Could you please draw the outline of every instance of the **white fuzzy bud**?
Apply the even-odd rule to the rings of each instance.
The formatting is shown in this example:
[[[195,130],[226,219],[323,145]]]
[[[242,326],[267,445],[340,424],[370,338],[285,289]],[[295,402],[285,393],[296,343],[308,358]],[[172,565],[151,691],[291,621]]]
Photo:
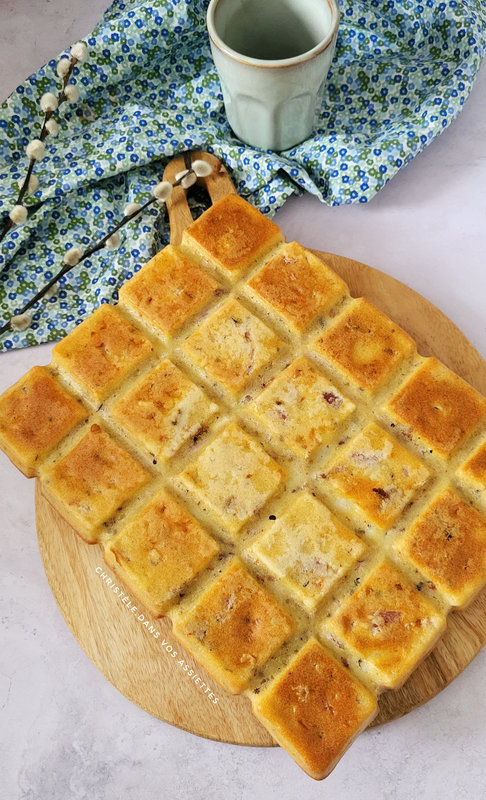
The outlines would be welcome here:
[[[153,188],[152,192],[154,197],[160,202],[166,202],[170,197],[172,193],[172,185],[167,181],[161,181]]]
[[[81,41],[78,42],[71,46],[71,53],[72,57],[76,59],[79,62],[83,62],[87,57],[88,51],[87,47],[85,43]]]
[[[13,316],[10,321],[10,326],[13,331],[23,331],[30,327],[32,321],[32,317],[27,313],[22,314],[18,314]]]
[[[41,109],[44,113],[48,112],[52,112],[56,110],[58,106],[58,100],[56,96],[51,92],[47,92],[42,95],[40,102]]]
[[[186,169],[178,173],[177,173],[175,177],[176,181],[180,181],[180,185],[185,189],[187,189],[195,183],[197,179],[196,174],[192,170],[190,171]]]
[[[199,159],[192,162],[191,166],[193,170],[197,177],[207,177],[212,173],[213,169],[211,165],[201,159]]]
[[[77,247],[73,247],[66,251],[63,259],[64,263],[70,266],[74,266],[78,264],[81,258],[82,254],[81,250]]]
[[[39,178],[35,175],[31,175],[31,176],[29,180],[27,189],[29,193],[32,193],[36,191],[38,187],[39,183]]]
[[[28,143],[26,148],[26,152],[27,156],[31,159],[38,160],[42,159],[45,153],[45,146],[43,142],[39,139],[35,139]]]
[[[51,118],[45,123],[45,127],[48,132],[48,134],[54,137],[58,135],[60,128],[59,123],[58,125],[57,121],[52,118]]]
[[[124,217],[128,217],[135,213],[140,211],[142,206],[138,203],[134,202],[130,202],[125,206],[124,213]]]
[[[71,66],[71,60],[68,56],[68,58],[61,58],[56,67],[56,71],[59,77],[64,78],[68,73]]]
[[[27,218],[27,208],[24,206],[19,204],[14,206],[10,212],[9,217],[11,221],[14,225],[21,224],[25,222]]]
[[[114,233],[107,239],[105,243],[105,247],[109,250],[113,250],[114,249],[119,245],[120,241],[120,237],[118,233]]]
[[[191,172],[181,180],[181,185],[184,189],[188,189],[189,188],[196,183],[197,177],[194,172]]]
[[[69,103],[76,103],[79,98],[79,92],[78,87],[72,84],[68,84],[64,89],[64,95],[66,99]]]
[[[45,293],[44,295],[45,299],[51,299],[56,293],[57,289],[56,284],[53,284]]]
[[[29,179],[27,187],[27,193],[31,193],[35,192],[39,184],[39,180],[37,176],[32,174]],[[19,189],[22,189],[24,184],[24,180],[18,181]]]

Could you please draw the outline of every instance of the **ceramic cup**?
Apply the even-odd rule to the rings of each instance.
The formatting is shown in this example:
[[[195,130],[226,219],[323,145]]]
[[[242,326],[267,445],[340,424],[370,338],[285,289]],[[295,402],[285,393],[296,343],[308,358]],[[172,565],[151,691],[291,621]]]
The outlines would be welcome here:
[[[278,151],[288,149],[309,137],[313,128],[316,111],[322,104],[326,78],[334,53],[339,23],[339,10],[335,0],[211,0],[207,14],[207,23],[213,59],[220,77],[227,118],[236,135],[250,145]]]

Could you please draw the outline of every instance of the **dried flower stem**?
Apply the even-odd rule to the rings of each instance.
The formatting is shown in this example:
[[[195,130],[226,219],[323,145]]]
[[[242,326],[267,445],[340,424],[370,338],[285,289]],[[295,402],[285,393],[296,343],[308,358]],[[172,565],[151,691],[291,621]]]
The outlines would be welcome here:
[[[62,88],[58,98],[58,107],[67,100],[65,90],[73,71],[74,67],[79,61],[73,55],[71,58],[69,68],[66,73],[62,78]],[[35,166],[36,159],[31,158],[28,167],[26,175],[21,187],[16,201],[14,205],[20,205],[24,197],[28,190],[29,182]],[[52,116],[54,112],[48,109],[45,113],[40,135],[39,136],[40,141],[44,142],[49,134],[46,124]],[[3,218],[2,227],[0,234],[0,243],[8,232],[14,225],[13,222],[8,215]]]
[[[19,316],[30,310],[38,301],[42,299],[57,282],[77,265],[97,252],[105,247],[107,241],[121,229],[126,224],[140,214],[150,206],[156,202],[161,202],[161,199],[152,194],[147,201],[130,214],[126,215],[113,227],[106,234],[103,238],[83,252],[76,264],[65,264],[42,288],[34,297],[29,300],[26,304],[15,316]],[[11,323],[14,316],[0,327],[0,335],[12,329]],[[190,167],[185,175],[174,182],[171,186],[175,187],[181,185],[187,174],[195,174],[193,169]]]

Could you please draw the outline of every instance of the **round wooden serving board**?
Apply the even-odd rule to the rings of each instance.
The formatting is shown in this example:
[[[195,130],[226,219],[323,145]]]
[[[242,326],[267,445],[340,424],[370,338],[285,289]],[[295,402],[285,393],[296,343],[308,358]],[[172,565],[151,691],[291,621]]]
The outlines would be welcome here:
[[[156,717],[201,736],[238,744],[272,746],[274,741],[252,714],[248,697],[227,695],[183,649],[172,635],[169,620],[153,620],[127,595],[123,597],[114,587],[123,588],[104,564],[101,545],[86,545],[44,498],[38,481],[36,491],[36,515],[39,546],[49,584],[66,621],[86,653],[98,668],[123,695]],[[370,267],[344,257],[316,251],[347,282],[354,296],[365,296],[405,329],[416,340],[420,354],[436,356],[481,392],[486,395],[486,364],[472,345],[452,322],[430,302],[400,282]],[[421,705],[442,690],[467,666],[486,642],[486,591],[482,591],[466,610],[449,614],[447,631],[434,650],[400,690],[384,692],[379,699],[380,713],[373,724],[378,725],[396,718]],[[179,190],[168,204],[174,243],[190,220],[183,195]],[[224,168],[220,165],[206,185],[213,202],[234,189]],[[173,173],[185,167],[181,158],[170,163],[164,178],[173,180]],[[187,217],[177,230],[173,219],[175,203]],[[203,154],[207,161],[217,160]]]

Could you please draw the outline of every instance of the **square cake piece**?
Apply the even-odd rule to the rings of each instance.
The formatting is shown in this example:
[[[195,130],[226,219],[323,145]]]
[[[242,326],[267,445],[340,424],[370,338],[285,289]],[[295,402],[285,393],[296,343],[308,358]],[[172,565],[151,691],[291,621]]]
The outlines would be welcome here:
[[[294,597],[310,611],[314,611],[320,602],[361,557],[367,548],[363,541],[344,526],[329,510],[324,504],[307,492],[303,492],[287,502],[278,517],[267,525],[264,531],[251,544],[248,550],[249,554],[266,565],[276,577],[280,579]]]
[[[456,474],[458,479],[479,505],[486,510],[486,440],[482,440],[468,459],[459,467]]]
[[[230,299],[208,317],[183,344],[182,349],[191,362],[202,368],[209,379],[214,379],[233,395],[242,390],[279,352],[283,345],[277,334],[235,299]]]
[[[319,315],[327,311],[348,294],[348,288],[344,281],[319,258],[296,242],[291,242],[280,247],[277,252],[253,277],[248,284],[265,306],[282,316],[296,331],[301,332]]]
[[[132,436],[139,443],[157,458],[167,459],[175,454],[184,443],[198,435],[218,410],[218,406],[209,399],[205,393],[168,359],[164,359],[154,370],[140,380],[119,400],[111,411],[112,415]]]
[[[247,406],[248,410],[260,420],[299,456],[307,458],[323,443],[331,440],[341,425],[355,409],[355,405],[347,398],[305,358],[301,357],[295,361],[286,369],[261,393]]]
[[[141,603],[156,617],[162,616],[169,607],[178,600],[185,587],[211,560],[219,550],[217,543],[187,511],[163,489],[134,518],[123,524],[118,532],[107,540],[105,547],[105,561],[124,582]]]
[[[425,485],[431,474],[427,467],[375,423],[371,423],[359,434],[339,450],[338,454],[321,475],[323,488],[333,493],[334,502],[345,512],[358,521],[363,517],[383,530],[393,524],[399,515],[421,487]]]
[[[373,571],[348,600],[344,601],[336,613],[324,623],[323,634],[331,634],[331,638],[348,646],[358,659],[364,662],[363,666],[379,688],[395,688],[402,685],[416,665],[431,649],[445,628],[445,617],[409,583],[405,576],[391,563],[383,561]]]
[[[353,300],[347,307],[316,340],[313,346],[314,350],[355,390],[363,389],[366,393],[372,393],[379,389],[393,376],[401,362],[415,353],[415,343],[401,328],[363,297]]]
[[[316,780],[320,780],[327,776],[353,741],[369,724],[377,713],[377,699],[322,647],[316,639],[311,638],[272,683],[252,699],[253,712],[279,744],[287,750],[303,770]]]
[[[441,492],[421,514],[406,533],[395,544],[397,550],[434,584],[450,605],[460,607],[467,605],[484,583],[486,576],[486,518],[463,500],[456,492],[449,488]]]
[[[201,451],[179,477],[183,485],[207,506],[225,531],[236,534],[246,522],[256,514],[276,491],[285,478],[284,470],[269,455],[259,443],[233,422],[221,432],[207,445]]]
[[[240,692],[247,686],[254,671],[262,666],[290,635],[294,628],[293,620],[244,568],[236,558],[217,580],[196,602],[190,610],[174,623],[174,633],[184,646],[225,689],[232,693]]]
[[[176,248],[170,245],[158,253],[125,284],[119,289],[120,307],[125,306],[149,326],[154,328],[165,337],[169,337],[197,312],[206,306],[213,298],[224,291],[218,283],[205,271]]]
[[[95,543],[99,541],[101,526],[149,480],[149,475],[139,462],[117,444],[110,434],[96,422],[92,422],[88,429],[74,447],[53,464],[40,469],[44,493],[47,498],[65,519],[72,524],[86,542]]]
[[[34,367],[15,384],[4,392],[0,397],[0,446],[15,465],[28,477],[35,477],[43,460],[62,440],[72,429],[89,415],[80,398],[73,396],[55,379],[48,369],[41,367]]]
[[[486,415],[486,399],[462,379],[435,358],[426,358],[422,364],[402,386],[398,392],[389,402],[385,408],[392,418],[403,426],[406,434],[410,435],[413,440],[436,452],[446,459],[470,436]]]
[[[130,372],[152,354],[153,347],[150,341],[133,325],[124,318],[112,305],[103,304],[66,337],[56,344],[53,350],[53,362],[64,370],[79,383],[93,401],[101,403]]]
[[[234,280],[245,270],[283,240],[283,233],[273,222],[236,194],[230,194],[217,202],[192,224],[183,234],[182,245],[186,252],[202,260],[202,262],[218,269],[224,274]]]

